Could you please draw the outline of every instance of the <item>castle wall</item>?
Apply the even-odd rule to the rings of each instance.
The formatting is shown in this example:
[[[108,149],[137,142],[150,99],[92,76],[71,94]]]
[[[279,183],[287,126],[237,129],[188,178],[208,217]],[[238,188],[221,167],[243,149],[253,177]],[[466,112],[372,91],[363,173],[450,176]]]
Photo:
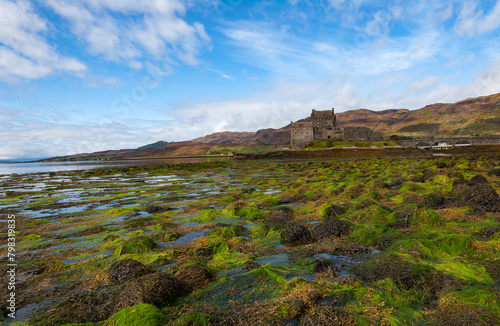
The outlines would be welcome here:
[[[370,134],[370,130],[369,130],[365,128],[346,128],[344,131],[343,135],[343,139],[345,140],[358,141],[364,141],[369,139]]]
[[[313,141],[313,129],[311,124],[292,123],[291,128],[291,144],[292,148],[299,148],[303,147]]]
[[[312,110],[311,117],[311,122],[299,122],[291,124],[291,144],[292,148],[301,148],[313,141],[332,139],[339,139],[357,141],[364,141],[369,139],[370,134],[370,130],[366,128],[341,128],[337,127],[335,114],[333,108],[332,110],[320,111]]]

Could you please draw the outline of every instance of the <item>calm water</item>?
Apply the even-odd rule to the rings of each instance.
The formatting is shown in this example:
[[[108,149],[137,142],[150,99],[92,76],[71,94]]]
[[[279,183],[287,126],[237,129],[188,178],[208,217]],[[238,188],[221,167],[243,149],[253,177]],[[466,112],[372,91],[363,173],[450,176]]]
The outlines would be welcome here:
[[[90,161],[68,162],[46,162],[24,163],[0,163],[0,175],[20,174],[46,172],[53,172],[75,170],[83,170],[100,168],[144,166],[151,165],[172,164],[191,163],[214,162],[228,161],[229,157],[201,157],[199,158],[186,158],[164,159],[138,160],[106,161]]]

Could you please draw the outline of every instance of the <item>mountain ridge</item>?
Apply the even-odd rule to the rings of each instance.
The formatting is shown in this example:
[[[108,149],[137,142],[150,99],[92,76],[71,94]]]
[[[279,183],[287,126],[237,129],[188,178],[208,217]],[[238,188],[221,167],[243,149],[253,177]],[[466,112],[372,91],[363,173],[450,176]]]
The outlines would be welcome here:
[[[353,128],[367,128],[372,131],[373,139],[382,139],[395,135],[416,138],[430,137],[479,136],[500,135],[500,93],[474,98],[469,98],[453,103],[438,103],[427,105],[417,110],[399,109],[389,109],[378,111],[374,111],[364,108],[337,113],[337,122],[340,127]],[[53,158],[47,160],[94,160],[125,159],[147,157],[159,157],[189,155],[201,155],[207,153],[215,146],[243,145],[250,146],[279,145],[286,145],[290,143],[290,123],[282,128],[276,129],[271,128],[261,129],[255,132],[233,132],[227,131],[214,133],[188,141],[176,142],[168,142],[160,141],[134,149],[114,150],[72,155]],[[310,121],[310,116],[300,120],[305,122]]]

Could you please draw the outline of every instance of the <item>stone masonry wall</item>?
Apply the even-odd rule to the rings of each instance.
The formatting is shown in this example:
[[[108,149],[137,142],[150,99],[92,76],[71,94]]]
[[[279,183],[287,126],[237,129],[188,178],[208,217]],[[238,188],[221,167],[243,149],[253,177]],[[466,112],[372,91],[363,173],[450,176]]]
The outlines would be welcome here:
[[[313,140],[313,129],[311,124],[304,124],[294,123],[292,124],[291,133],[291,142],[292,148],[299,148],[303,147],[308,144]]]

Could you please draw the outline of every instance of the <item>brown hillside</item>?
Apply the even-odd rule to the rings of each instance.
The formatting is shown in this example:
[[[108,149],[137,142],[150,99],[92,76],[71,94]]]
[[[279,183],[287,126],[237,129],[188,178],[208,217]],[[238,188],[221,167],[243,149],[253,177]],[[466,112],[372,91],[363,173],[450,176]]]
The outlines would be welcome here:
[[[417,110],[410,111],[406,109],[392,109],[381,111],[373,111],[365,109],[361,109],[337,113],[338,126],[345,127],[367,128],[372,130],[372,135],[382,135],[386,137],[396,134],[400,136],[410,136],[416,138],[434,136],[468,136],[472,134],[481,136],[500,135],[500,94],[467,99],[459,102],[446,104],[440,103],[429,105]],[[80,154],[50,159],[59,161],[72,160],[103,160],[148,157],[156,157],[204,154],[215,145],[286,145],[290,143],[290,125],[277,129],[262,129],[256,132],[224,132],[214,133],[194,140],[167,144],[153,147],[147,146],[143,148],[105,151],[88,154]],[[299,121],[310,121],[309,117]]]

